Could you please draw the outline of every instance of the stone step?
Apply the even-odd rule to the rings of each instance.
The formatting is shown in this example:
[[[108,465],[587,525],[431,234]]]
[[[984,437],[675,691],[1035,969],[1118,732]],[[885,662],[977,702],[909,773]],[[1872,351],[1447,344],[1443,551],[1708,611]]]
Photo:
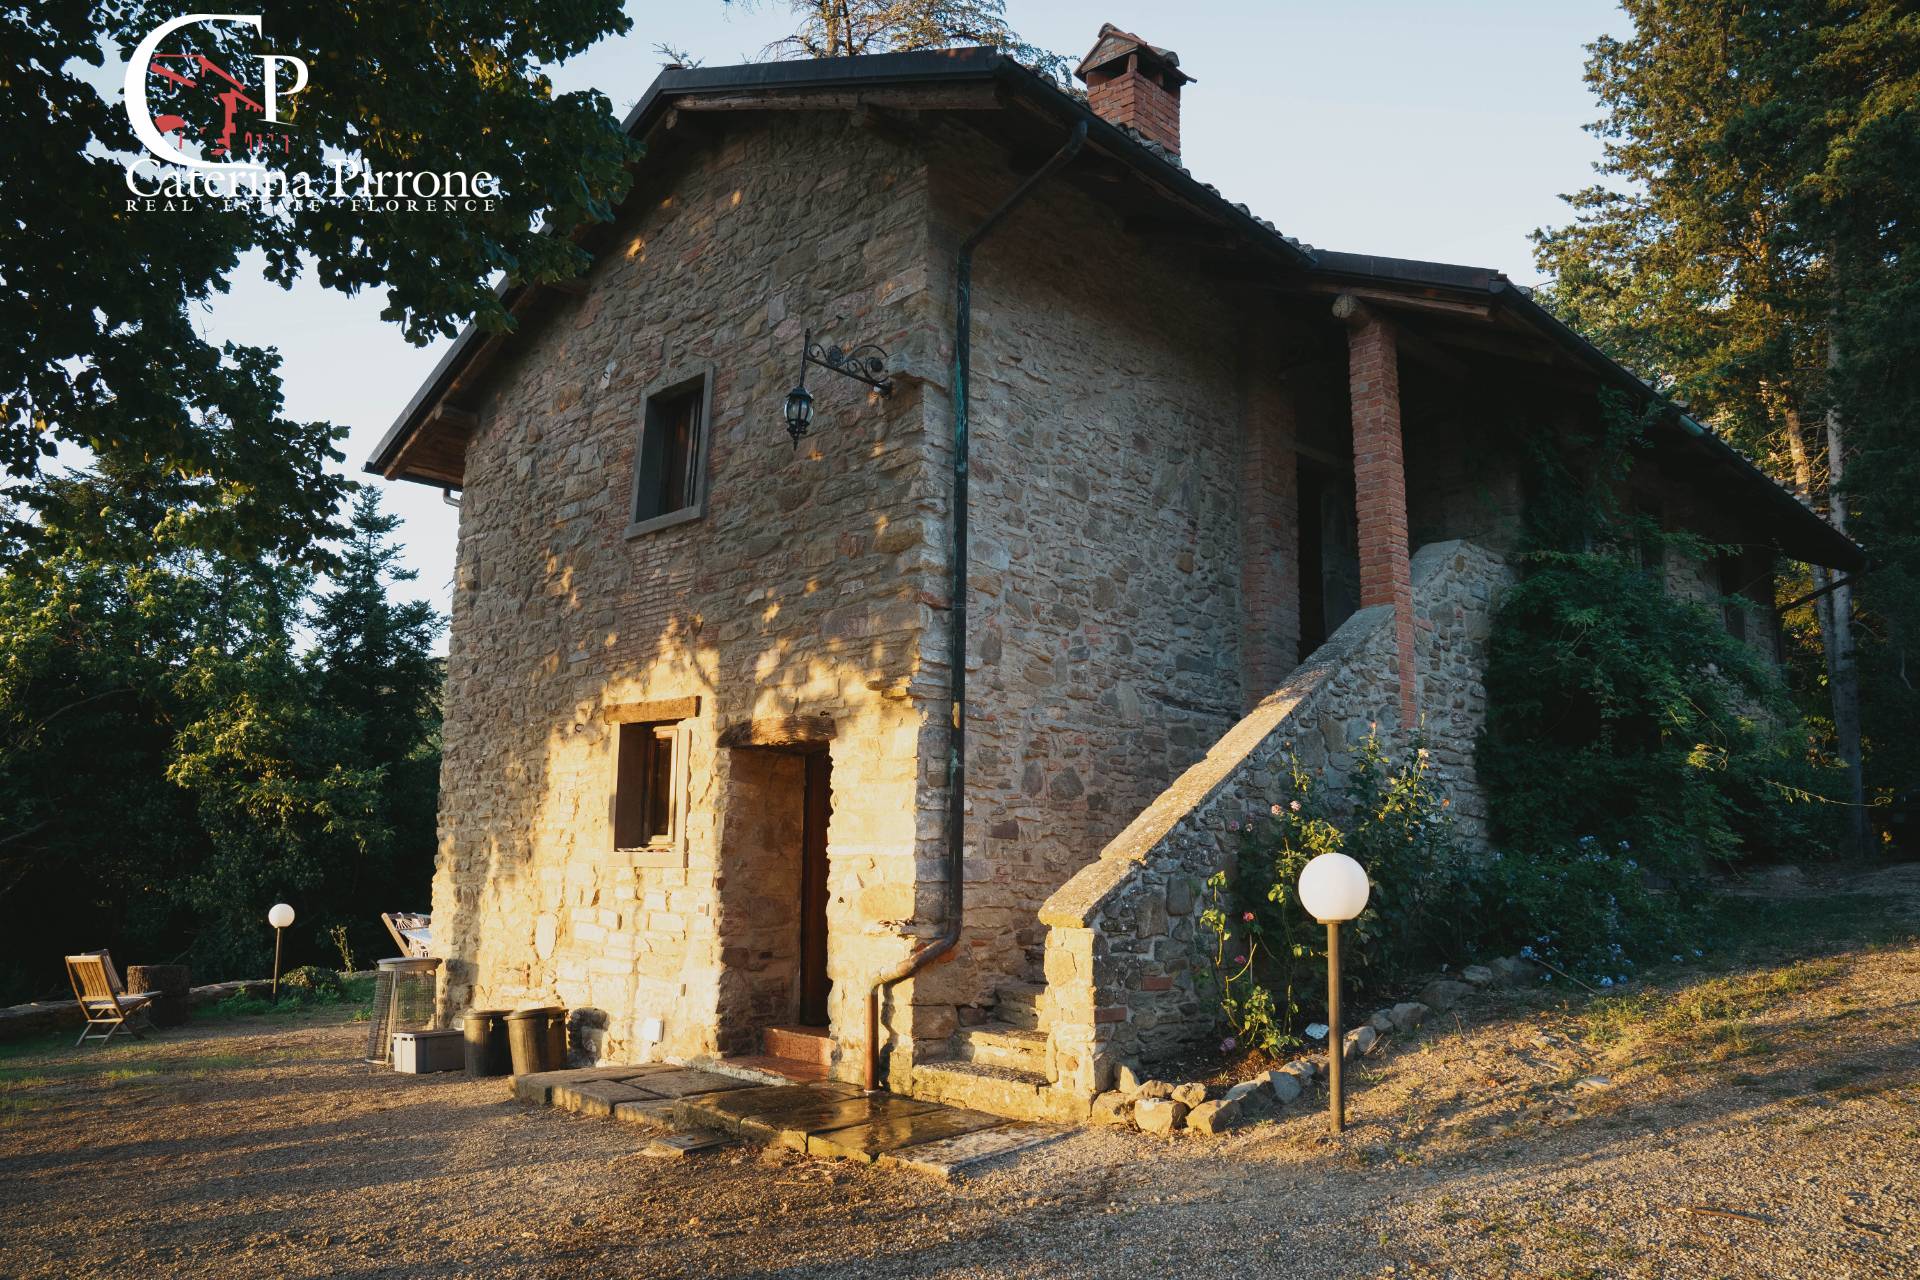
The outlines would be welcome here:
[[[915,1064],[909,1091],[914,1097],[952,1104],[1017,1119],[1085,1122],[1086,1104],[1054,1090],[1043,1073],[970,1061],[947,1060]]]
[[[1044,983],[1013,983],[1000,986],[996,992],[995,1012],[997,1020],[1011,1026],[1032,1030],[1046,1030],[1046,1024],[1041,1012],[1042,1002],[1047,988]]]
[[[800,1026],[769,1026],[763,1032],[764,1051],[767,1056],[830,1066],[833,1060],[834,1042],[826,1029]]]
[[[958,1030],[955,1037],[955,1056],[958,1060],[1037,1073],[1044,1077],[1048,1037],[1047,1032],[1009,1025],[1001,1022],[989,1022]]]

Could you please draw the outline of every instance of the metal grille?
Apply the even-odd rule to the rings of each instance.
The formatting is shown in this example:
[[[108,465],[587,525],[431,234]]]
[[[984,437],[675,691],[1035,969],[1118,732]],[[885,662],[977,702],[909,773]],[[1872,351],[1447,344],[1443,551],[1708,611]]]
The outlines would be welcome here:
[[[382,967],[376,974],[365,1059],[369,1062],[383,1064],[390,1062],[391,1044],[391,1030],[390,1021],[394,982],[394,972]]]
[[[396,973],[392,990],[389,1041],[393,1032],[433,1030],[435,1010],[435,974],[430,970],[423,972],[407,970]]]
[[[396,958],[379,961],[366,1055],[367,1062],[383,1065],[391,1063],[391,1038],[396,1032],[434,1029],[437,959],[423,958]]]

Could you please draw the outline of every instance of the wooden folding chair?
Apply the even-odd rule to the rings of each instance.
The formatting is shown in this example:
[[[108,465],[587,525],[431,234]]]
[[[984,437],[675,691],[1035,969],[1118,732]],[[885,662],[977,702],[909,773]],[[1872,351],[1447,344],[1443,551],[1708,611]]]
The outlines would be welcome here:
[[[430,954],[431,934],[431,918],[429,914],[393,912],[381,914],[381,919],[399,948],[401,957],[418,958],[428,958]]]
[[[141,1038],[141,1028],[152,1028],[146,1009],[161,994],[156,992],[125,993],[117,988],[121,985],[105,951],[66,956],[65,960],[68,976],[86,1022],[76,1045],[93,1037],[104,1042],[123,1029],[136,1038]],[[96,1029],[107,1028],[96,1036]]]

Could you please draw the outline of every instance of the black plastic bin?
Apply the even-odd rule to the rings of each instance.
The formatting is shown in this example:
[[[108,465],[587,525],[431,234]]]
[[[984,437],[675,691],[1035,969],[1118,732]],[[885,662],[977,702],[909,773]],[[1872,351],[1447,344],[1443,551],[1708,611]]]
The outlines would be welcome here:
[[[506,1010],[468,1010],[463,1019],[466,1075],[476,1078],[504,1076],[512,1071],[512,1062]]]
[[[516,1010],[506,1015],[512,1070],[516,1076],[560,1069],[565,1064],[565,1011],[557,1006]]]

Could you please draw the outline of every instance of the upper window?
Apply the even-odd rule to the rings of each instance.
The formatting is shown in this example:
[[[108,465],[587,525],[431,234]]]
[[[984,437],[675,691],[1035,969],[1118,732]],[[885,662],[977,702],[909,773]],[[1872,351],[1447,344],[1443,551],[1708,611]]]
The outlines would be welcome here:
[[[696,518],[704,513],[705,469],[711,378],[704,374],[658,387],[643,400],[641,427],[636,452],[630,536]]]

